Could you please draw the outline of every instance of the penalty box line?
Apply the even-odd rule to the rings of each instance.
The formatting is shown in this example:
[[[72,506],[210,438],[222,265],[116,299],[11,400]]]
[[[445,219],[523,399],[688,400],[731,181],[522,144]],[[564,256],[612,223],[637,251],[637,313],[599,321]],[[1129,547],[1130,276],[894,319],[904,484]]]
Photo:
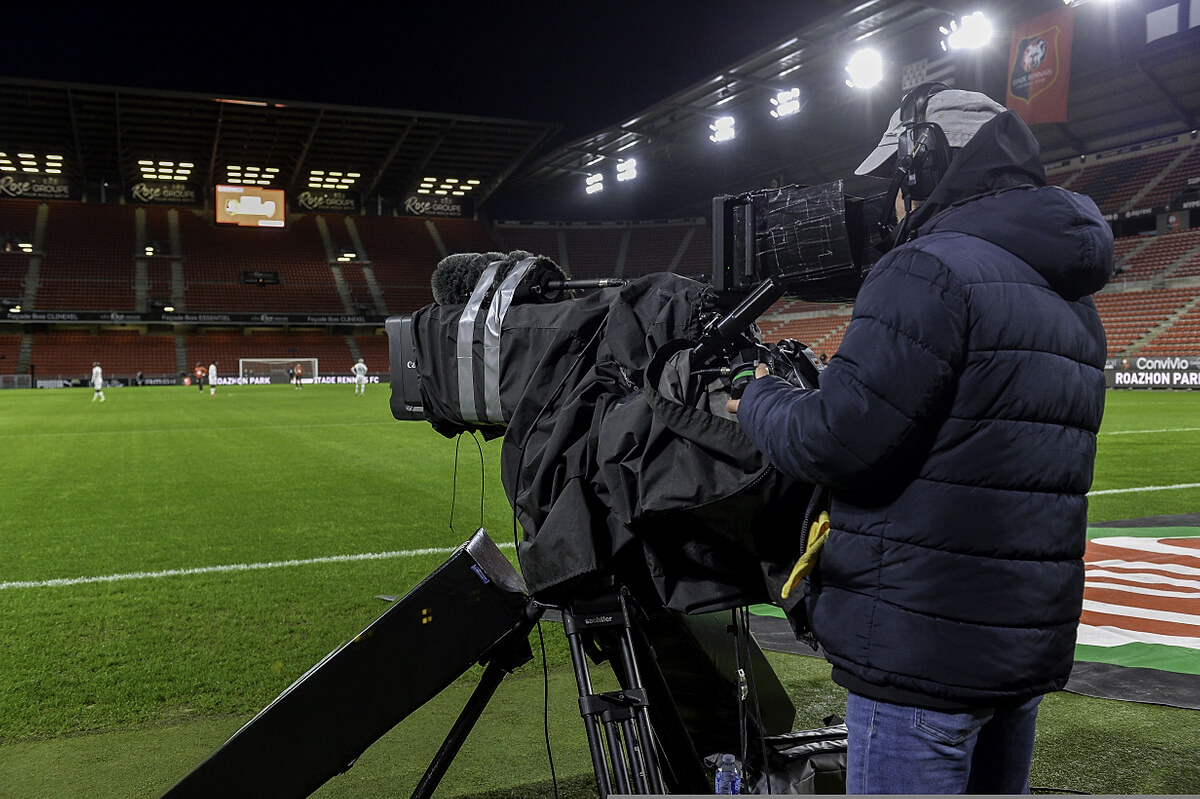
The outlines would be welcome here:
[[[455,552],[459,547],[440,547],[372,553],[366,553],[257,563],[235,564],[144,572],[137,572],[86,577],[64,578],[36,581],[13,581],[0,583],[0,589],[60,587],[99,583],[223,573],[231,573],[321,564],[343,563],[363,561],[419,557],[431,555],[446,555]],[[498,543],[501,549],[514,549],[513,543]]]

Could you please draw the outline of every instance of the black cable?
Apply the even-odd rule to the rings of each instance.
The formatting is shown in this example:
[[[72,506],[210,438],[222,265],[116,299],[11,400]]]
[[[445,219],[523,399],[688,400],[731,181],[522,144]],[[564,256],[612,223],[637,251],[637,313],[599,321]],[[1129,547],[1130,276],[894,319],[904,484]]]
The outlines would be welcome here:
[[[742,653],[740,643],[741,635],[736,607],[731,610],[732,626],[732,631],[734,635],[735,664],[736,672],[736,689],[739,739],[739,756],[744,770],[748,749],[748,722],[745,699],[742,692],[744,677],[745,673],[742,664]]]
[[[741,606],[740,611],[743,617],[746,652],[747,671],[750,695],[753,699],[754,707],[754,715],[759,727],[759,739],[761,751],[763,772],[766,778],[766,793],[769,795],[773,794],[768,759],[765,724],[762,714],[754,671],[752,654],[749,643],[750,637],[750,616],[748,606]]]
[[[463,434],[461,432],[455,439],[456,443],[452,477],[452,493],[450,507],[450,518],[449,527],[452,532],[454,531],[454,512],[456,504],[458,478],[459,448]],[[472,430],[471,436],[478,448],[481,476],[479,521],[477,529],[484,527],[484,501],[486,486],[486,480],[484,454],[478,438]]]
[[[452,476],[452,492],[450,506],[450,510],[449,529],[454,533],[454,512],[456,503],[459,454],[459,447],[462,436],[461,432],[455,439],[456,444],[454,456]]]
[[[481,482],[480,491],[480,505],[478,529],[484,527],[484,504],[486,489],[486,466],[482,446],[475,432],[473,430],[471,436],[477,445],[480,462],[480,478]]]
[[[548,667],[543,632],[540,619],[536,623],[541,653],[544,684],[544,697],[543,720],[547,754],[550,770],[554,795],[557,799],[559,795],[550,739],[549,720],[549,686]]]

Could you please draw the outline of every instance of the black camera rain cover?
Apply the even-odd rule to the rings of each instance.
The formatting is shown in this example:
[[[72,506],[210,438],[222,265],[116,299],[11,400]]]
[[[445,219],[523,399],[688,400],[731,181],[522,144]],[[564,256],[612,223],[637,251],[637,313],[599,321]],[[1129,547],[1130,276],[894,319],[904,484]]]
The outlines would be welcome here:
[[[548,396],[534,385],[520,398],[509,421],[502,454],[503,482],[526,536],[519,550],[523,575],[535,597],[570,596],[590,580],[615,575],[627,584],[650,583],[667,608],[694,613],[779,598],[778,588],[795,558],[801,515],[811,489],[774,470],[741,431],[735,419],[722,416],[726,397],[718,381],[697,381],[687,374],[687,350],[702,333],[700,314],[709,289],[686,278],[661,273],[636,280],[620,290],[568,304],[568,310],[589,315],[607,298],[603,322],[581,326],[595,333],[574,355],[578,360],[565,375],[560,359],[551,352],[537,362],[563,375]]]

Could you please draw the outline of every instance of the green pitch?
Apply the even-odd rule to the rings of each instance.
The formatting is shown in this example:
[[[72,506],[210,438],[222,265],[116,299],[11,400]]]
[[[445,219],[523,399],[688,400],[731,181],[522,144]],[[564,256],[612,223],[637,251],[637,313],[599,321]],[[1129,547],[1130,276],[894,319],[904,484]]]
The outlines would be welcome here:
[[[446,440],[424,424],[392,421],[386,386],[372,385],[361,399],[350,386],[221,387],[215,396],[186,387],[108,389],[106,403],[92,403],[90,389],[0,391],[0,797],[155,796],[163,792],[317,661],[388,607],[379,597],[403,595],[481,524],[503,545],[513,542],[513,519],[499,483],[499,441]],[[1197,713],[1064,695],[1047,698],[1040,725],[1034,784],[1101,793],[1197,793],[1200,789]],[[1200,392],[1110,392],[1095,474],[1092,521],[1200,511]],[[508,680],[447,775],[438,796],[542,796],[550,792],[543,728],[543,681],[539,657]],[[470,674],[371,748],[354,769],[328,783],[319,796],[407,796],[467,697],[476,674]],[[544,625],[550,678],[550,734],[562,796],[594,794],[565,646],[555,625]],[[800,709],[797,725],[815,726],[844,701],[822,660],[772,654]]]

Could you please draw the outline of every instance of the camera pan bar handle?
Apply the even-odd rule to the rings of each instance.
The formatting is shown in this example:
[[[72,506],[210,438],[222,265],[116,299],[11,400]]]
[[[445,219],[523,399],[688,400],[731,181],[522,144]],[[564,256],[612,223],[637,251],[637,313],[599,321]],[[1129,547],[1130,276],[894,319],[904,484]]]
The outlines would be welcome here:
[[[626,286],[628,281],[621,278],[601,278],[593,279],[548,280],[541,284],[540,289],[549,292],[576,289],[596,289]]]
[[[772,278],[767,278],[735,308],[708,328],[691,352],[691,364],[701,365],[730,346],[736,337],[783,295],[784,291],[782,286],[776,284]]]

